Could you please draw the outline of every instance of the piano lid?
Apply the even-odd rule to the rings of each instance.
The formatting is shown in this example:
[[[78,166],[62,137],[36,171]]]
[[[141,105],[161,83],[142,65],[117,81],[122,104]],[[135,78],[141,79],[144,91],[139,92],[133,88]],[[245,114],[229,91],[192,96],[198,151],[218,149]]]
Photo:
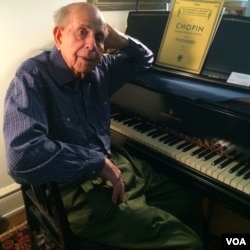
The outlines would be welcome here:
[[[233,100],[237,100],[242,99],[250,101],[250,91],[247,91],[240,89],[224,88],[223,86],[214,84],[204,81],[200,85],[201,81],[198,79],[193,79],[181,77],[177,77],[169,74],[167,77],[164,73],[160,73],[153,71],[148,71],[141,75],[136,78],[135,80],[138,84],[148,88],[153,89],[159,92],[168,93],[188,99],[195,101],[200,100],[208,100],[211,102],[223,102]],[[248,113],[250,116],[250,108]]]
[[[216,34],[209,51],[202,70],[199,75],[192,74],[169,69],[154,65],[154,69],[162,71],[173,72],[178,75],[183,75],[183,74],[192,78],[202,78],[210,80],[216,83],[223,83],[227,86],[232,86],[238,88],[250,89],[248,88],[239,86],[235,86],[226,82],[232,71],[246,74],[250,74],[249,57],[250,59],[250,47],[248,41],[248,36],[250,28],[250,17],[240,16],[224,15],[219,26]],[[142,41],[157,55],[159,49],[166,24],[170,13],[166,11],[136,11],[138,12],[131,11],[128,16],[126,34],[130,35]]]
[[[127,20],[127,27],[125,33],[140,40],[141,41],[153,51],[154,55],[157,55],[161,42],[165,27],[169,16],[169,12],[167,11],[130,11]]]
[[[213,42],[209,51],[201,74],[204,76],[213,77],[224,80],[226,81],[232,72],[236,72],[241,73],[250,74],[250,48],[249,43],[250,21],[250,17],[240,16],[224,15],[219,26]]]

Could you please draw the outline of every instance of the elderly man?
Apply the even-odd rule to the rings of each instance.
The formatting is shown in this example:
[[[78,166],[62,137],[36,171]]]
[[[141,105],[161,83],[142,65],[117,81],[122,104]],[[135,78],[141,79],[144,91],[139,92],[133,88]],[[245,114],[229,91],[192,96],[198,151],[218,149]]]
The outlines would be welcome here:
[[[19,67],[6,95],[4,129],[9,174],[19,183],[29,183],[58,182],[60,187],[72,230],[76,236],[88,239],[114,247],[129,249],[202,249],[201,241],[193,230],[198,214],[189,219],[189,213],[194,209],[193,214],[200,207],[197,199],[165,177],[156,173],[145,161],[139,159],[122,149],[115,149],[111,154],[110,137],[110,115],[109,98],[119,87],[149,68],[153,61],[153,53],[140,42],[119,32],[106,23],[100,11],[93,5],[81,2],[67,5],[58,10],[55,15],[55,26],[53,31],[55,46],[51,51],[44,52],[26,61]],[[109,48],[119,50],[116,54],[103,54],[104,50]]]

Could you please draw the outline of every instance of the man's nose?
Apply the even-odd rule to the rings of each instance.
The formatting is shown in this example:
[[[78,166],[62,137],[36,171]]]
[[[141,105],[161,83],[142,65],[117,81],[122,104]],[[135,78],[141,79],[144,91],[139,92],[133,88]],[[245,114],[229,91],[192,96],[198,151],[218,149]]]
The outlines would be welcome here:
[[[89,34],[86,39],[85,41],[85,45],[88,50],[94,50],[96,47],[96,43],[94,34]]]

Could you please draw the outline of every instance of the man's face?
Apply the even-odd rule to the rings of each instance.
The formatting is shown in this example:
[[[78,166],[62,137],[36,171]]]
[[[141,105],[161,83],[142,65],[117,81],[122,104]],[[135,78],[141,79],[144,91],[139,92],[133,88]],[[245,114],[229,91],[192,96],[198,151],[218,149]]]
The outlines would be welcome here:
[[[54,35],[57,48],[60,50],[63,57],[66,63],[76,76],[83,78],[100,62],[104,50],[105,30],[105,25],[99,14],[92,10],[90,11],[79,9],[71,12],[70,16],[66,20],[66,25],[62,27],[60,26],[55,27],[54,31]]]

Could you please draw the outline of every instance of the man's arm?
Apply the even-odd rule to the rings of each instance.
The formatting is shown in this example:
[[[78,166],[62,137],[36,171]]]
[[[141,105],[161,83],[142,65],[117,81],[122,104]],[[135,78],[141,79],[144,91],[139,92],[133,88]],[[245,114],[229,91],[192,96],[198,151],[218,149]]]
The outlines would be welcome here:
[[[111,26],[112,25],[106,24],[108,32],[108,35],[106,39],[105,40],[105,50],[111,49],[115,49],[119,50],[125,47],[129,44],[129,40],[127,36],[124,33],[120,32]]]
[[[52,97],[46,93],[45,81],[37,68],[31,60],[22,65],[18,70],[6,94],[5,102],[4,123],[4,134],[6,149],[8,170],[10,175],[19,183],[38,183],[55,181],[62,182],[89,177],[99,171],[103,168],[105,155],[102,153],[77,144],[69,143],[53,139],[50,131],[48,113],[48,109],[57,108],[52,106],[54,102],[47,101]],[[55,117],[49,119],[52,123]]]
[[[114,28],[108,24],[109,31],[109,35],[105,41],[105,49],[111,51],[111,53],[114,49],[118,53],[113,53],[104,55],[101,66],[100,65],[101,70],[106,71],[105,75],[109,89],[109,94],[110,96],[123,85],[129,81],[135,78],[140,74],[147,70],[151,67],[154,60],[154,56],[153,52],[140,41],[132,37],[128,36],[123,33],[118,31]]]

